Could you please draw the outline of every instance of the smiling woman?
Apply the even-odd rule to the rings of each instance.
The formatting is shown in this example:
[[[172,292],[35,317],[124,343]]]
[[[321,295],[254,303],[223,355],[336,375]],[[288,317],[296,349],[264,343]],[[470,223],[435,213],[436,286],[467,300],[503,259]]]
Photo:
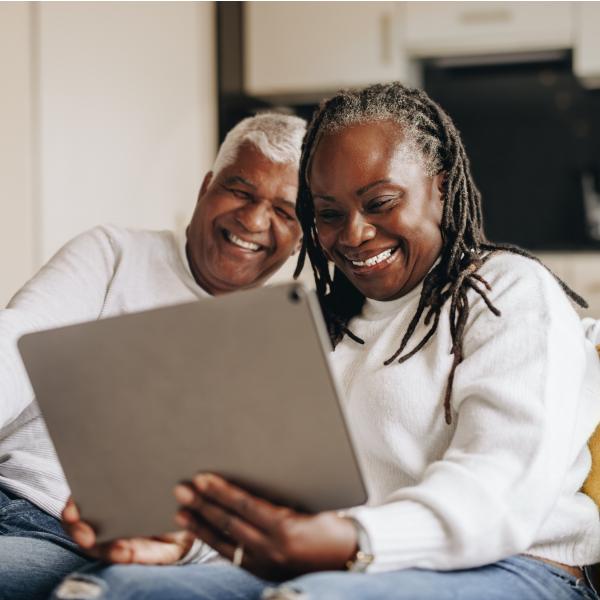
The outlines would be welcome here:
[[[370,486],[370,506],[351,510],[371,559],[366,569],[382,574],[368,582],[337,576],[304,576],[291,586],[309,597],[327,598],[334,592],[349,598],[391,597],[416,599],[463,598],[582,598],[593,594],[580,580],[579,565],[595,562],[600,556],[597,510],[592,500],[578,491],[590,466],[586,442],[600,416],[591,391],[600,387],[599,365],[564,292],[581,305],[586,303],[520,248],[488,241],[483,230],[481,201],[460,136],[449,117],[423,92],[392,83],[339,94],[321,104],[308,129],[303,147],[298,207],[305,240],[298,268],[308,253],[335,350],[332,359],[345,394],[346,412]],[[583,428],[576,415],[582,411],[592,426]],[[549,577],[549,564],[563,578]],[[443,406],[446,424],[439,417]],[[336,266],[331,278],[329,262]]]
[[[403,362],[419,350],[436,331],[442,307],[449,299],[453,357],[444,402],[447,422],[451,421],[450,400],[455,368],[461,363],[464,328],[470,311],[467,290],[479,294],[492,313],[500,315],[488,296],[489,286],[476,272],[494,253],[501,250],[540,262],[519,247],[490,242],[483,231],[481,197],[471,175],[469,162],[459,134],[449,116],[421,90],[407,88],[399,84],[372,86],[359,92],[343,92],[323,103],[315,115],[306,136],[302,159],[298,211],[303,226],[305,242],[296,273],[301,271],[306,254],[310,256],[320,297],[333,339],[338,342],[344,334],[354,335],[345,326],[360,311],[366,298],[389,300],[400,297],[423,281],[423,293],[414,315],[398,347],[389,360]],[[426,309],[426,325],[434,321],[419,343],[409,352],[402,354]],[[583,299],[556,278],[565,293],[582,306],[587,306]],[[337,274],[332,282],[325,258],[334,262]],[[337,195],[322,192],[328,185]],[[330,159],[337,160],[333,169],[328,168]],[[357,187],[344,186],[345,180],[354,183]],[[336,152],[342,146],[347,152]]]

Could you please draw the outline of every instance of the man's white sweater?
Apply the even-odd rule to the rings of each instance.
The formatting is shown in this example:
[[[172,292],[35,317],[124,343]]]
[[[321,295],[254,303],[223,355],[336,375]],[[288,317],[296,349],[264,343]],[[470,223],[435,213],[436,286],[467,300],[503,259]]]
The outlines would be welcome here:
[[[59,251],[34,278],[23,287],[0,313],[0,487],[27,499],[57,518],[68,496],[69,491],[16,347],[16,341],[23,333],[194,300],[209,295],[197,285],[190,272],[185,254],[185,242],[169,232],[132,231],[114,227],[98,227],[75,238]]]
[[[366,342],[363,347],[345,336],[331,357],[343,392],[344,408],[367,481],[369,505],[352,511],[368,534],[375,557],[371,572],[414,567],[439,570],[462,569],[490,563],[523,552],[574,566],[600,561],[600,523],[597,505],[579,490],[590,469],[590,456],[586,443],[600,418],[600,365],[593,344],[585,339],[579,319],[553,277],[534,261],[514,255],[500,254],[491,258],[479,272],[493,287],[488,297],[503,314],[496,318],[475,292],[469,292],[470,312],[464,337],[464,359],[456,371],[451,401],[452,425],[445,424],[443,400],[452,360],[448,305],[443,308],[437,332],[423,349],[403,364],[382,365],[395,352],[417,307],[421,285],[399,300],[387,302],[367,301],[361,315],[350,322],[349,328]],[[408,346],[409,351],[423,337],[428,328],[421,321]]]

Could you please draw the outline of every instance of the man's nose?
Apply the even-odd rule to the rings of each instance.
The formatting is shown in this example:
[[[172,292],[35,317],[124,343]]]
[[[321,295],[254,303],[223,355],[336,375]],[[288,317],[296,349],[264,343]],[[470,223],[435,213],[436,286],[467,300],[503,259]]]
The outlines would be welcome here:
[[[264,231],[269,229],[271,220],[271,207],[269,202],[265,201],[255,201],[247,204],[236,211],[236,219],[247,231],[255,233]]]
[[[346,220],[338,240],[340,244],[350,247],[357,247],[366,241],[374,238],[376,234],[375,226],[368,221],[362,214],[357,212],[350,214]]]

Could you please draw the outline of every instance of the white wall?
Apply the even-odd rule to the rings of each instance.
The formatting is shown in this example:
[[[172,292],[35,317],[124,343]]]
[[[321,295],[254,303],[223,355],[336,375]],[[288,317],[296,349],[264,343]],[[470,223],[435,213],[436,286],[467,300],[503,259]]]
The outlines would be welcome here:
[[[216,94],[214,68],[214,6],[209,3],[48,3],[39,6],[40,108],[41,137],[40,191],[42,202],[41,258],[45,260],[67,239],[84,229],[105,221],[144,228],[171,228],[184,225],[188,218],[204,171],[210,167],[216,142]]]
[[[32,103],[31,34],[30,9],[27,3],[0,3],[0,305],[4,305],[11,293],[31,274],[35,264],[34,253],[33,186]]]
[[[12,231],[13,241],[0,243],[11,251],[0,255],[0,272],[10,269],[14,276],[0,280],[0,303],[7,301],[9,294],[66,241],[86,228],[105,222],[140,228],[179,228],[185,225],[193,208],[201,180],[214,158],[217,135],[214,3],[94,3],[90,2],[22,4],[8,9],[1,5],[2,17],[12,10],[10,23],[0,17],[0,43],[5,44],[8,31],[15,38],[0,59],[4,95],[5,72],[17,60],[18,65],[7,74],[16,82],[23,72],[32,74],[33,88],[26,87],[29,77],[15,89],[12,111],[0,108],[0,123],[14,123],[16,138],[34,139],[34,146],[20,147],[21,173],[27,164],[33,176],[11,173],[11,194],[2,194],[4,202],[18,190],[36,210],[25,215],[22,201],[17,216],[14,201],[2,221]],[[13,257],[20,254],[25,230],[35,239],[29,245],[29,262],[16,264]],[[31,120],[25,118],[29,104],[34,104],[34,131],[29,131]],[[0,144],[3,154],[14,152],[3,135]],[[14,34],[16,24],[20,26],[21,36]]]

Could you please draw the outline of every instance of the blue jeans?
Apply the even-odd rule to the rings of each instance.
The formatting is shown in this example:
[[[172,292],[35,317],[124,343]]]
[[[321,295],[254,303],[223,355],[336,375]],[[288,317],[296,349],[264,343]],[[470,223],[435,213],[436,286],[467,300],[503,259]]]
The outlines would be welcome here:
[[[270,600],[511,600],[597,600],[597,595],[582,581],[576,579],[560,569],[539,561],[521,556],[515,556],[488,566],[464,571],[443,572],[414,569],[377,574],[359,574],[339,572],[322,572],[302,576],[280,585],[257,578],[243,570],[229,565],[195,565],[160,567],[136,566],[96,566],[70,576],[55,591],[54,600],[134,600],[258,600],[262,598]]]
[[[0,600],[39,600],[48,598],[52,591],[66,575],[90,563],[79,551],[76,545],[63,530],[58,520],[43,511],[28,501],[0,489]]]

